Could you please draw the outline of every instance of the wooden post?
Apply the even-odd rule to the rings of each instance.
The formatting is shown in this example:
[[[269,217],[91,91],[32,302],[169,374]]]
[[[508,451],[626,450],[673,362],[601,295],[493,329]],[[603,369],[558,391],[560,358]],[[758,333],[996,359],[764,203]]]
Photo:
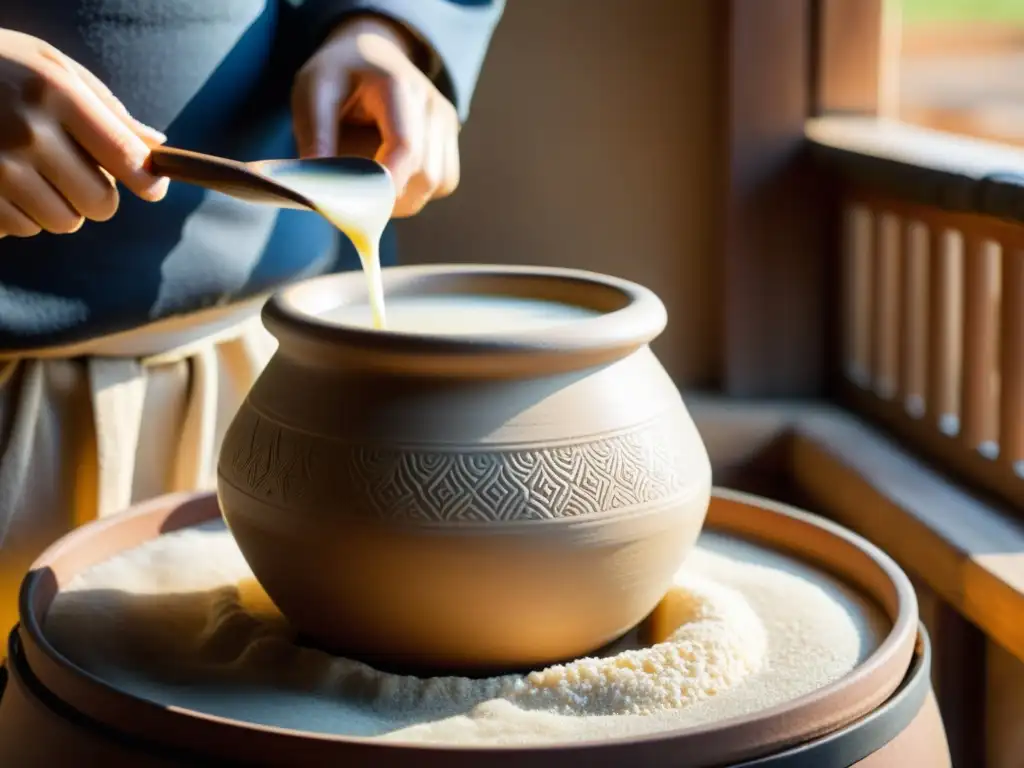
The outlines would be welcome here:
[[[838,209],[820,178],[816,178],[804,151],[804,123],[812,108],[811,76],[813,71],[814,7],[812,0],[721,0],[719,30],[725,77],[721,109],[724,143],[724,196],[720,226],[724,297],[722,302],[725,346],[722,363],[722,388],[727,395],[751,397],[816,396],[824,393],[827,367],[825,360],[836,330],[830,310],[835,304],[827,291],[837,283],[827,278],[838,269]]]
[[[889,48],[884,41],[892,39],[884,32],[893,30],[886,23],[885,0],[818,0],[816,18],[817,30],[815,92],[814,113],[818,115],[847,113],[851,114],[874,115],[879,113],[886,98],[885,56]]]

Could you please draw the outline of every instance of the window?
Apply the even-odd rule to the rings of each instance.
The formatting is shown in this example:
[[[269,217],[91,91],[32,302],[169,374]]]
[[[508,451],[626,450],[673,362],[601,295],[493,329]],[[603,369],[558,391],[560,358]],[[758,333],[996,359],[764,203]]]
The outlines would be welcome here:
[[[1024,3],[1019,0],[895,0],[899,26],[898,71],[898,117],[910,123],[1024,146]]]
[[[898,6],[877,0],[819,0],[819,115],[806,128],[816,156],[839,180],[841,207],[841,378],[844,401],[961,477],[1024,510],[1024,4],[1018,0],[903,0]],[[894,49],[889,43],[897,32],[903,46]],[[1016,73],[981,76],[1006,67]],[[894,26],[894,6],[903,20]],[[936,128],[973,136],[936,132]],[[892,66],[896,49],[898,75]]]

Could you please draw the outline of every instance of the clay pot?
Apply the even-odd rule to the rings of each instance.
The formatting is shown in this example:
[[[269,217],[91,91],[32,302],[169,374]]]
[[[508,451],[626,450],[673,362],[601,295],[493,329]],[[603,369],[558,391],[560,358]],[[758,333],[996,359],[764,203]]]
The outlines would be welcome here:
[[[526,747],[477,748],[402,744],[270,728],[161,705],[135,697],[73,665],[51,645],[40,627],[56,594],[81,570],[160,535],[209,520],[219,514],[212,496],[163,498],[125,513],[92,523],[70,534],[41,556],[25,581],[21,595],[21,625],[11,636],[8,654],[10,681],[0,703],[0,764],[29,768],[62,765],[103,765],[107,768],[164,768],[212,764],[280,766],[372,765],[381,768],[556,768],[567,765],[685,768],[904,768],[911,766],[950,768],[947,742],[931,688],[928,637],[918,624],[916,599],[908,579],[886,554],[842,528],[796,510],[742,494],[716,490],[708,514],[708,527],[789,553],[830,572],[875,601],[892,621],[892,628],[875,652],[850,674],[814,692],[765,710],[723,721],[632,738]]]
[[[584,655],[624,634],[656,606],[701,529],[710,493],[709,457],[676,388],[648,346],[666,324],[665,308],[653,293],[633,283],[585,272],[543,268],[430,266],[385,270],[385,291],[389,297],[461,294],[545,299],[589,308],[600,313],[544,329],[462,337],[383,332],[324,321],[322,312],[366,299],[366,279],[359,273],[326,276],[286,289],[269,302],[262,317],[280,346],[227,431],[219,464],[218,494],[224,517],[257,578],[283,613],[311,641],[334,652],[392,668],[497,670],[532,667]]]

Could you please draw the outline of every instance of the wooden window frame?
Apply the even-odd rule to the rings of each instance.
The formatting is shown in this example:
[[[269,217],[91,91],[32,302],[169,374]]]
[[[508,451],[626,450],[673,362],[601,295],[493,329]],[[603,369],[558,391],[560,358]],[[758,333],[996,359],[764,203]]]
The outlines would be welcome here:
[[[1019,481],[959,437],[947,437],[933,428],[912,428],[905,411],[848,382],[843,304],[844,209],[855,203],[911,220],[922,219],[1015,247],[1024,228],[1024,164],[1021,152],[978,141],[974,160],[964,161],[956,140],[913,127],[893,132],[886,121],[897,112],[896,72],[888,67],[896,33],[881,0],[716,0],[723,83],[719,112],[722,125],[719,245],[722,262],[723,344],[719,395],[687,398],[711,454],[717,482],[788,499],[855,529],[894,556],[921,586],[922,612],[938,639],[935,675],[956,765],[985,765],[986,731],[993,742],[984,702],[998,700],[986,666],[995,646],[1024,663],[1024,491]],[[1024,388],[1024,352],[1010,355],[1006,345],[1024,345],[1024,309],[1005,309],[1003,320],[1018,329],[1002,342],[1003,369],[1009,361],[1011,386]],[[1024,422],[1024,398],[1002,409],[1003,426]],[[988,333],[991,317],[979,312],[966,319],[971,333]],[[1024,263],[1010,269],[1008,282],[1018,284],[1024,306]],[[980,295],[985,284],[975,280],[968,289]],[[975,391],[984,377],[968,373]]]
[[[887,29],[883,0],[820,0],[819,116],[807,125],[813,160],[838,182],[844,215],[845,265],[840,269],[846,290],[838,304],[845,308],[838,386],[843,403],[868,416],[964,482],[1001,498],[1001,502],[1024,513],[1024,150],[904,125],[884,119],[897,110],[884,99],[896,77]],[[858,44],[836,30],[851,28],[876,45]]]
[[[897,30],[885,0],[728,0],[719,5],[725,85],[720,108],[724,129],[722,211],[720,233],[723,279],[721,392],[732,397],[833,397],[871,419],[964,482],[1024,513],[1024,351],[1024,243],[1024,150],[887,122],[896,113],[894,52]],[[836,244],[850,239],[848,211],[858,205],[873,217],[870,250],[897,249],[885,264],[906,261],[904,251],[912,245],[905,229],[917,223],[927,228],[924,261],[937,261],[946,231],[962,234],[965,298],[948,309],[963,311],[963,328],[954,328],[964,359],[950,361],[944,398],[938,356],[912,349],[903,340],[908,322],[925,323],[929,353],[938,349],[927,319],[904,317],[912,299],[900,294],[899,275],[879,275],[862,293],[871,306],[872,361],[867,375],[892,379],[892,393],[850,382],[849,318],[837,309],[850,301]],[[979,266],[992,244],[1000,248],[1001,275]],[[998,316],[983,296],[1000,282],[1005,296]],[[891,400],[912,394],[922,400],[921,414]],[[919,303],[938,312],[939,285]],[[905,392],[912,378],[916,392]]]

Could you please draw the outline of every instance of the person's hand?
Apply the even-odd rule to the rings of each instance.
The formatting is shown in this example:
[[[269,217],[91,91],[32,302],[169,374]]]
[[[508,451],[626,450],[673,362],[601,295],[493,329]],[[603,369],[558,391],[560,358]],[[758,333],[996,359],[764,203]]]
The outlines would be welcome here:
[[[450,195],[458,185],[460,172],[458,140],[460,124],[456,110],[409,57],[414,43],[401,28],[377,17],[358,17],[340,25],[298,73],[293,86],[292,105],[294,128],[301,158],[335,156],[345,142],[346,125],[374,125],[381,139],[373,159],[390,169],[396,190],[395,217],[407,217],[420,211],[429,201]]]
[[[44,231],[57,234],[76,232],[86,220],[105,221],[115,214],[119,201],[115,178],[144,200],[157,201],[166,194],[167,180],[153,176],[146,169],[150,145],[164,142],[162,134],[136,121],[96,76],[43,41],[21,33],[0,29],[0,236],[29,237]]]

